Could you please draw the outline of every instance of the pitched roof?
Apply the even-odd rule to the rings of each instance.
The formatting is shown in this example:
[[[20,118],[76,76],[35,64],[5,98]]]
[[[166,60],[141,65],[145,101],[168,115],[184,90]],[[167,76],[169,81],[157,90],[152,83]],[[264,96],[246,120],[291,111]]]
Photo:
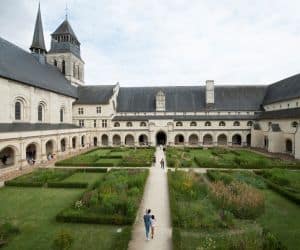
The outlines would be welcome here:
[[[259,120],[268,119],[286,119],[290,118],[291,119],[295,118],[299,119],[300,115],[300,108],[293,108],[289,109],[286,109],[270,111],[260,113],[258,117]]]
[[[34,32],[32,44],[30,48],[31,50],[35,48],[36,49],[40,49],[46,51],[46,46],[45,46],[43,30],[41,15],[40,9],[40,5],[39,3],[38,11],[36,19],[35,27]]]
[[[77,96],[77,92],[76,87],[72,86],[69,81],[67,81],[63,74],[55,67],[49,64],[45,63],[44,64],[39,62],[36,57],[0,37],[0,76],[2,77],[20,82],[24,84],[51,91],[59,94],[76,98]]]
[[[35,131],[54,130],[69,129],[73,129],[80,128],[76,125],[72,124],[66,124],[62,123],[58,124],[42,123],[0,123],[0,132],[18,132],[23,131],[21,132],[30,131]]]
[[[295,98],[299,98],[300,96],[300,74],[296,74],[298,75],[295,75],[279,81],[268,86],[268,87],[265,98],[264,99],[263,104],[270,104],[276,102],[283,101]]]
[[[52,35],[69,34],[73,36],[73,38],[74,38],[78,41],[77,37],[76,37],[75,33],[72,28],[70,24],[66,18],[59,26],[51,35]]]
[[[110,101],[109,100],[113,94],[113,89],[116,85],[95,85],[91,86],[82,86],[78,87],[78,100],[74,103],[77,104],[106,104]]]
[[[117,112],[156,112],[155,101],[156,94],[161,90],[165,93],[166,99],[166,112],[191,112],[207,110],[205,99],[205,86],[178,86],[174,87],[120,87],[117,103],[118,102]],[[239,110],[260,110],[260,106],[265,95],[266,86],[215,86],[215,103],[211,110],[226,110],[230,111]]]

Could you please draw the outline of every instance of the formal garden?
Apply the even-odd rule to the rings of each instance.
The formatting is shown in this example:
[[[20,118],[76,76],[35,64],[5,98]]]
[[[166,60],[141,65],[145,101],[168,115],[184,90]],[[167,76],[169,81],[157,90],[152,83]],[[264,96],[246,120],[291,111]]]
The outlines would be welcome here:
[[[173,245],[174,249],[253,249],[262,249],[266,250],[277,249],[297,249],[300,244],[299,209],[297,202],[285,196],[283,192],[279,193],[273,190],[265,180],[268,178],[279,185],[277,180],[282,178],[291,182],[280,182],[284,188],[299,194],[299,174],[286,170],[267,170],[269,174],[256,174],[250,171],[225,171],[209,170],[206,175],[195,174],[192,170],[188,172],[178,171],[168,172],[173,232]],[[292,180],[296,180],[296,184],[292,184]],[[264,176],[277,176],[272,178]]]
[[[267,157],[255,152],[244,149],[230,148],[214,147],[216,148],[167,148],[166,155],[168,167],[181,168],[224,168],[251,169],[274,168],[283,168],[300,169],[300,162],[276,159]]]
[[[104,169],[70,170],[50,169],[41,169],[7,182],[5,187],[0,189],[0,245],[5,249],[104,249],[126,249],[131,236],[131,228],[137,212],[143,193],[144,187],[148,174],[148,170],[113,170],[108,172]]]
[[[97,148],[88,152],[82,154],[68,159],[57,162],[55,166],[66,166],[103,167],[150,167],[152,163],[155,149],[153,147],[143,148],[131,148],[125,147],[123,148]]]

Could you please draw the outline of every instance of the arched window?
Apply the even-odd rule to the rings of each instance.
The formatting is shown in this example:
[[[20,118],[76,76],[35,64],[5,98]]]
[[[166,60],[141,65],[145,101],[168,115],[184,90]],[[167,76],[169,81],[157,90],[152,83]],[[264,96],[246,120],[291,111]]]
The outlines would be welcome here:
[[[63,59],[62,64],[62,73],[65,74],[66,73],[66,69],[65,62]]]
[[[296,128],[298,125],[299,124],[295,121],[294,120],[291,124],[291,127]]]
[[[179,127],[183,126],[182,122],[176,122],[176,126]]]
[[[54,60],[54,66],[58,67],[57,66],[57,60]]]
[[[127,122],[126,125],[128,127],[132,127],[132,122]]]
[[[206,128],[208,126],[211,126],[211,122],[210,121],[206,121],[205,124]]]
[[[146,122],[141,122],[140,125],[140,127],[146,127]]]
[[[240,122],[239,121],[235,121],[233,124],[233,126],[240,126]]]
[[[253,125],[253,122],[252,121],[248,121],[247,123],[247,127],[248,125],[249,127]]]
[[[120,123],[119,122],[115,122],[114,125],[114,127],[120,127]]]
[[[225,122],[224,121],[220,121],[219,124],[219,126],[225,126]]]
[[[194,121],[190,123],[191,128],[193,125],[193,127],[197,126],[197,123]]]
[[[15,120],[21,120],[21,114],[22,116],[21,111],[21,102],[19,101],[18,100],[15,104]]]
[[[60,122],[63,122],[64,120],[64,110],[62,107],[60,110]]]
[[[39,104],[38,107],[38,121],[42,122],[43,120],[43,108],[42,104]]]

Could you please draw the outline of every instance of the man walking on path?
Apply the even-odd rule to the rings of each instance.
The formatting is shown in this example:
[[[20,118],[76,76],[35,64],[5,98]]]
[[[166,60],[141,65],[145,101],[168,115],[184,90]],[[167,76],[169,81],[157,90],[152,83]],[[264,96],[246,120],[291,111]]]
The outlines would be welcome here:
[[[146,210],[146,212],[144,216],[144,220],[146,235],[146,239],[149,240],[149,235],[151,224],[151,209],[147,209],[149,210]]]

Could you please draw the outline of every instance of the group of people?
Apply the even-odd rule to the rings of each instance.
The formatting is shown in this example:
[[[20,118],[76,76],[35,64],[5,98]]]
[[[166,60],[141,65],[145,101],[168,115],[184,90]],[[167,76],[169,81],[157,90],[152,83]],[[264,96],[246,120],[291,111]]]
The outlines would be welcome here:
[[[150,232],[150,228],[151,230],[151,236],[152,240],[154,238],[154,234],[156,223],[156,219],[154,215],[152,214],[151,213],[151,209],[147,209],[145,214],[144,216],[144,220],[146,235],[146,240],[150,240],[149,236]]]

